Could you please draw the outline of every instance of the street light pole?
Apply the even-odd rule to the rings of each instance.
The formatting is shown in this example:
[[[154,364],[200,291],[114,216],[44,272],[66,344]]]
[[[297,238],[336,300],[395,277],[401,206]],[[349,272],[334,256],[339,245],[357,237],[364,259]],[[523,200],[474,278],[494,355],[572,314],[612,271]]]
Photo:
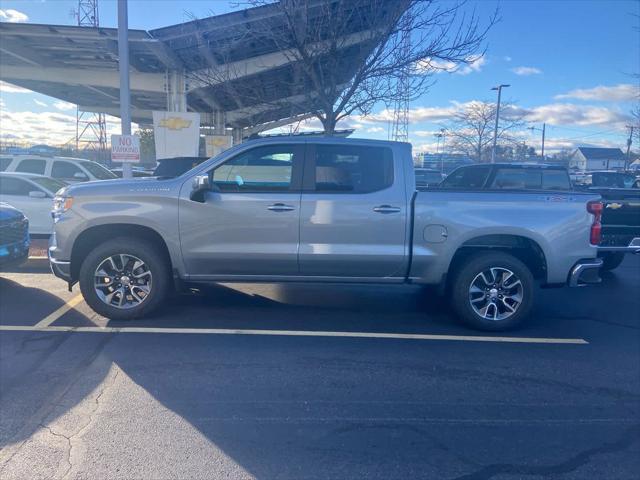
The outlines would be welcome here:
[[[130,90],[129,71],[128,25],[128,21],[127,0],[118,0],[118,47],[119,63],[120,85],[120,103],[121,131],[122,135],[131,135]],[[132,178],[132,171],[131,164],[127,162],[123,162],[122,167],[123,178]]]
[[[498,132],[499,118],[501,98],[501,92],[502,88],[506,88],[510,86],[509,84],[500,84],[500,85],[491,89],[491,90],[498,91],[498,95],[496,113],[493,144],[491,160],[491,163],[495,163],[495,159],[497,143],[497,136]]]

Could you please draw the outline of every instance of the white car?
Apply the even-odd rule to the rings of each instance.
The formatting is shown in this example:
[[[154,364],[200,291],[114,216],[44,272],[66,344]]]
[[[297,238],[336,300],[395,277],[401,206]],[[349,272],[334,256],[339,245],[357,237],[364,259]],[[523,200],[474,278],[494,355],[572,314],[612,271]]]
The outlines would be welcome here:
[[[69,157],[52,157],[33,155],[0,155],[0,172],[15,172],[42,175],[63,181],[67,183],[75,183],[96,180],[116,179],[118,177],[103,166],[98,163],[87,160]]]
[[[52,202],[56,192],[67,185],[65,182],[40,175],[0,172],[0,202],[4,202],[23,212],[29,220],[29,235],[47,236],[53,232],[53,220],[51,214]]]

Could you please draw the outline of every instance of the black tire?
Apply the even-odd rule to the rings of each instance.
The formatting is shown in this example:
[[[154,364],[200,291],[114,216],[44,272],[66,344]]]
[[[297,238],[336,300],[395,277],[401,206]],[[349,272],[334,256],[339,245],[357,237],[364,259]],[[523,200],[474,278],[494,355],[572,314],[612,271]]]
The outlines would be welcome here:
[[[79,276],[80,289],[86,302],[95,312],[110,319],[119,320],[127,320],[144,317],[150,314],[160,306],[170,292],[171,288],[170,266],[165,256],[153,243],[143,240],[122,237],[106,241],[92,250],[82,263]],[[118,254],[132,255],[141,260],[151,273],[151,282],[149,294],[137,305],[124,309],[109,305],[99,297],[94,287],[95,275],[96,270],[105,259]]]
[[[622,252],[607,252],[599,255],[603,259],[603,264],[600,270],[607,271],[611,271],[615,269],[620,266],[624,259],[625,254]]]
[[[466,259],[464,263],[454,274],[450,290],[450,299],[453,309],[461,320],[473,328],[488,331],[500,331],[514,328],[529,316],[534,303],[535,282],[532,274],[528,267],[515,257],[503,252],[480,252]],[[493,291],[481,288],[479,293],[471,293],[472,284],[476,286],[485,283],[479,275],[484,271],[486,277],[490,277],[491,273],[489,269],[494,268],[509,270],[520,282],[521,288],[517,284],[514,290],[505,290],[505,294],[498,299],[498,294],[503,291],[498,281],[498,288]],[[472,305],[471,298],[472,294],[477,308],[494,302],[496,306],[485,309],[485,315],[496,317],[496,319],[485,318],[477,312]],[[519,304],[511,299],[518,296],[508,297],[514,292],[522,299]],[[509,304],[509,308],[515,308],[514,313],[506,309],[505,302]],[[512,280],[504,282],[506,287],[516,282]],[[502,273],[499,278],[503,278],[508,274]],[[500,315],[509,315],[500,320]],[[499,309],[505,310],[499,314]]]

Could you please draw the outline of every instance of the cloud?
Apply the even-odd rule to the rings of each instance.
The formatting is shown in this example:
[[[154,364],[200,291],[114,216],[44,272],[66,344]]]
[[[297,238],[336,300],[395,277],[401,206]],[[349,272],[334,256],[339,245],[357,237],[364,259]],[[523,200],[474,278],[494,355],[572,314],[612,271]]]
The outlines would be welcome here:
[[[599,101],[632,101],[640,98],[640,87],[632,84],[620,84],[613,86],[604,86],[602,85],[586,89],[576,89],[564,94],[556,95],[554,98],[559,100],[564,99],[592,100]]]
[[[0,21],[11,23],[18,23],[27,22],[29,18],[27,15],[22,12],[12,9],[0,9]]]
[[[510,70],[517,75],[521,76],[525,76],[541,74],[544,73],[539,69],[535,67],[520,66],[512,69]]]
[[[418,63],[418,70],[425,71],[432,71],[436,73],[454,73],[460,75],[467,75],[474,72],[479,72],[486,63],[486,58],[483,56],[467,57],[467,64],[462,64],[433,58],[424,60]]]
[[[31,144],[45,143],[54,146],[59,146],[75,139],[76,131],[76,116],[64,113],[51,111],[45,112],[19,111],[10,111],[3,109],[0,113],[0,139],[10,139]],[[120,124],[118,118],[107,116],[107,134],[120,133]]]
[[[381,133],[385,131],[386,130],[382,127],[370,127],[365,130],[368,133]]]
[[[32,91],[3,81],[0,81],[0,93],[33,93]]]
[[[57,101],[53,103],[53,107],[59,110],[65,111],[72,110],[76,108],[76,105],[73,104],[68,102],[62,101]]]
[[[525,119],[530,122],[545,122],[552,125],[600,126],[610,127],[612,129],[622,128],[631,120],[629,114],[622,112],[617,109],[588,105],[579,105],[567,103],[555,103],[535,107],[527,109],[517,107],[513,107],[514,113],[518,113],[524,115]]]
[[[37,105],[44,107],[48,107],[48,105],[44,102],[41,101],[37,99],[34,99],[34,103]]]
[[[512,57],[508,56],[504,56],[503,58],[506,62],[510,62],[512,61]]]

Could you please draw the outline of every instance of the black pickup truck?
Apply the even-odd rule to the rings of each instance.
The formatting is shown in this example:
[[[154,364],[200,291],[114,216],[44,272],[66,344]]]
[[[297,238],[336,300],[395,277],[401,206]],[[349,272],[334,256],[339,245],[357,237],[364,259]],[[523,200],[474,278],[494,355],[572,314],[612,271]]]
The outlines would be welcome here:
[[[599,248],[599,255],[604,261],[602,269],[607,270],[612,270],[618,267],[622,262],[626,253],[640,254],[640,180],[632,174],[625,172],[592,172],[591,177],[591,184],[587,189],[592,192],[600,194],[603,200],[602,227],[602,238]]]

